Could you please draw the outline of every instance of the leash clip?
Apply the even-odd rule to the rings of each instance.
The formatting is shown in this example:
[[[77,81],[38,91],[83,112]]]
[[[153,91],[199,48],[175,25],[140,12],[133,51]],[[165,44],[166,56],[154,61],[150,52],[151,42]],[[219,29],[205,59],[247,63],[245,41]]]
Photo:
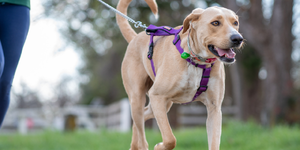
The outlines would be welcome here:
[[[135,28],[137,28],[141,27],[146,29],[147,27],[144,23],[144,26],[141,21],[136,21],[134,25]]]

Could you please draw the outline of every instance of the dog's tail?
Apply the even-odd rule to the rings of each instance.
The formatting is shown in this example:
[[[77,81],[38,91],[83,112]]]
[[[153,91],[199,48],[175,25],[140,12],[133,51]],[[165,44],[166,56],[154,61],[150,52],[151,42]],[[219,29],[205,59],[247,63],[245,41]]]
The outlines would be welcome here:
[[[130,25],[128,21],[124,18],[118,14],[116,15],[117,23],[118,25],[124,38],[125,38],[128,43],[134,38],[137,34]],[[117,10],[118,10],[124,14],[127,15],[127,9],[129,5],[132,0],[120,0],[117,6]],[[158,10],[156,0],[145,0],[148,5],[155,16],[157,19],[158,17]]]

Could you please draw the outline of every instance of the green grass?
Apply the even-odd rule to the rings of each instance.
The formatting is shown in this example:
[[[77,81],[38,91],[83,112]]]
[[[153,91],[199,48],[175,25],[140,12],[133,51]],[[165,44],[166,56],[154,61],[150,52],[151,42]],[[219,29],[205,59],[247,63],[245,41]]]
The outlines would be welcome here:
[[[79,131],[72,133],[64,133],[49,131],[46,132],[26,135],[12,134],[0,135],[0,150],[128,150],[130,145],[131,137],[131,133],[123,133],[104,131],[91,132],[85,131]],[[300,131],[299,127],[276,126],[270,130],[265,129],[253,123],[242,123],[232,122],[223,126],[221,145],[221,150],[300,150]],[[203,128],[175,130],[174,133],[177,139],[177,145],[175,150],[208,150],[206,133],[206,129],[202,127]],[[159,131],[147,130],[146,134],[149,145],[149,150],[153,149],[154,145],[162,141]]]

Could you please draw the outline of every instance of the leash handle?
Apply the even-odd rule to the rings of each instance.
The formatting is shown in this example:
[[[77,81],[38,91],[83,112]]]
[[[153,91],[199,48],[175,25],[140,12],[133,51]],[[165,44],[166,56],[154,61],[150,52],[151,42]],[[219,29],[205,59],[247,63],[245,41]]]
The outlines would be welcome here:
[[[133,23],[135,28],[137,28],[141,27],[145,29],[149,28],[148,27],[140,21],[136,21],[129,17],[125,15],[119,11],[108,4],[101,0],[97,0],[107,7],[112,10],[116,13],[120,15],[124,18],[128,20],[129,22]]]

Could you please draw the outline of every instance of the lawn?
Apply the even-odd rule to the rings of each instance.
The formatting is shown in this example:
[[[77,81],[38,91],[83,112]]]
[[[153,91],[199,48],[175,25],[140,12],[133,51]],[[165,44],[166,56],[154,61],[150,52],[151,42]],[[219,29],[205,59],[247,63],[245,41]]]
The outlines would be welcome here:
[[[122,133],[106,131],[89,132],[87,131],[79,131],[72,133],[64,133],[49,131],[45,132],[26,135],[12,134],[0,135],[0,150],[128,150],[130,145],[131,137],[131,133]],[[300,128],[298,127],[277,126],[271,129],[265,129],[260,126],[253,123],[242,123],[232,122],[223,126],[221,145],[221,150],[300,150]],[[194,129],[187,129],[175,130],[174,133],[177,139],[177,145],[175,150],[208,150],[207,144],[206,131],[204,127]],[[146,134],[149,145],[149,149],[152,150],[155,144],[161,142],[161,137],[159,131],[147,130]]]

